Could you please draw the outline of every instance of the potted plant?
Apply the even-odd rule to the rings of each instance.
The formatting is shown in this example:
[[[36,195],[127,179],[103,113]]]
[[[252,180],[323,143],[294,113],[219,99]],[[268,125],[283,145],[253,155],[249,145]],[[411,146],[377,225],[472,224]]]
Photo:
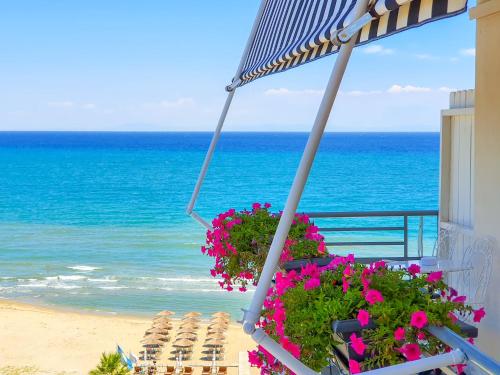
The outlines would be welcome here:
[[[271,213],[269,203],[264,204],[254,203],[251,210],[238,211],[231,209],[224,213],[218,215],[212,222],[213,230],[207,231],[206,245],[201,248],[202,253],[214,258],[215,262],[214,266],[210,271],[213,277],[221,276],[222,280],[218,284],[224,289],[231,291],[235,285],[242,291],[246,291],[248,284],[256,284],[259,278],[280,219],[281,213]],[[282,267],[288,262],[300,259],[326,258],[327,254],[323,237],[318,233],[318,229],[305,214],[297,214],[294,220],[284,246],[280,262]]]
[[[465,304],[465,298],[444,283],[441,273],[421,274],[418,266],[412,266],[408,269],[393,270],[382,261],[367,266],[356,263],[352,255],[346,257],[334,256],[328,265],[320,267],[315,264],[308,264],[299,271],[281,272],[276,274],[276,283],[269,291],[259,325],[272,337],[293,355],[314,370],[319,371],[329,364],[329,359],[335,355],[344,357],[351,374],[418,359],[425,353],[433,355],[450,349],[434,337],[426,333],[425,328],[428,324],[448,327],[457,332],[462,332],[455,313],[472,313],[475,321],[480,321],[484,314],[484,309],[474,310]],[[252,365],[261,368],[262,373],[290,373],[287,369],[263,348],[259,348],[248,355]],[[463,367],[459,365],[457,371],[462,372]]]

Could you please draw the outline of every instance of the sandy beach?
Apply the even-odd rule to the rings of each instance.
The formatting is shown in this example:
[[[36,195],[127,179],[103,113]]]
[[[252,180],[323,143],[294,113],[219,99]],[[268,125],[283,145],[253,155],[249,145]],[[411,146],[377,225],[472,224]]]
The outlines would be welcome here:
[[[118,315],[108,316],[53,309],[6,300],[0,300],[0,374],[10,375],[17,374],[85,374],[97,364],[102,351],[114,352],[118,343],[127,351],[131,351],[137,354],[140,349],[140,340],[151,325],[151,319]],[[237,374],[239,357],[244,356],[243,352],[255,346],[251,338],[245,335],[235,322],[228,327],[225,358],[219,364],[229,366],[229,374]],[[210,362],[201,360],[201,350],[208,323],[202,322],[197,332],[198,336],[192,359],[184,363],[187,365],[210,365]],[[166,346],[165,353],[170,352],[172,348],[170,341]],[[240,373],[250,373],[245,363]],[[179,324],[174,319],[173,333]],[[195,374],[202,371],[195,367]],[[162,358],[167,358],[166,353]],[[174,361],[167,364],[173,365]]]

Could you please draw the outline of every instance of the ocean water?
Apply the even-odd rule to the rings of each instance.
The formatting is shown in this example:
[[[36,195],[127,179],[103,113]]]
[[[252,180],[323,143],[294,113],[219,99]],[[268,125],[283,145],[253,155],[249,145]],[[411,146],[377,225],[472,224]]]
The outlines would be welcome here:
[[[211,137],[210,133],[121,133],[3,132],[0,136],[0,297],[57,306],[110,313],[148,314],[167,308],[181,312],[196,310],[208,313],[222,309],[230,311],[236,319],[251,297],[251,291],[245,294],[221,291],[208,271],[212,260],[201,255],[200,248],[204,241],[204,229],[184,213]],[[300,206],[300,211],[335,211],[436,209],[438,205],[439,133],[329,133],[324,137]],[[277,211],[284,205],[307,135],[300,133],[225,133],[222,137],[197,204],[197,211],[207,219],[228,208],[249,208],[253,202],[270,202]],[[401,254],[401,247],[383,248],[338,248],[329,250],[339,253],[352,252],[359,255]],[[346,233],[335,239],[391,239],[396,233]],[[434,218],[425,220],[425,252],[432,251],[436,230]],[[415,254],[417,219],[410,221],[410,252]],[[355,222],[359,225],[380,222],[362,219]]]

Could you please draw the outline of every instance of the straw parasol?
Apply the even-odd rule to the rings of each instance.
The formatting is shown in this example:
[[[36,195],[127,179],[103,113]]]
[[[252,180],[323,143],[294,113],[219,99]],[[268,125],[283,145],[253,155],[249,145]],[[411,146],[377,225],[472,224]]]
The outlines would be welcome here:
[[[229,319],[230,315],[231,314],[224,312],[221,311],[217,312],[213,314],[212,313],[212,317],[223,317]]]
[[[153,322],[171,322],[171,319],[169,317],[163,316],[157,316],[153,318]]]
[[[183,322],[185,323],[181,323],[180,328],[187,328],[198,329],[199,327],[199,325],[195,323],[191,322]]]
[[[191,340],[185,339],[177,339],[173,344],[174,347],[189,347],[193,346],[193,342]]]
[[[207,334],[217,333],[221,333],[220,334],[226,333],[227,329],[223,327],[212,327],[207,329]]]
[[[185,322],[199,322],[200,320],[200,318],[198,317],[185,317],[180,321]]]
[[[216,332],[211,332],[207,334],[207,340],[210,339],[215,339],[224,340],[225,338],[225,337],[222,333]]]
[[[145,339],[150,340],[157,340],[164,341],[168,341],[168,336],[156,333],[147,334],[146,332],[144,340]]]
[[[201,313],[197,312],[189,312],[185,314],[184,313],[184,317],[198,317],[202,315]]]
[[[152,323],[152,328],[159,328],[163,329],[168,330],[172,329],[173,327],[172,323],[168,322],[158,321],[156,321]]]
[[[225,318],[214,318],[209,321],[213,324],[214,323],[218,323],[229,324],[229,320]]]
[[[165,336],[169,334],[168,329],[157,326],[144,331],[146,335],[152,334],[156,334],[165,335]]]
[[[220,329],[226,330],[228,328],[228,324],[222,323],[213,323],[208,326],[209,331],[211,329],[215,329],[222,330]]]
[[[209,339],[205,342],[204,346],[209,347],[221,347],[225,345],[224,341],[216,339]]]
[[[178,334],[176,337],[176,339],[184,339],[195,340],[197,339],[197,335],[193,333],[185,332],[184,333]]]
[[[167,310],[163,310],[165,311],[162,311],[155,315],[158,317],[166,317],[170,316],[175,315],[175,312]]]

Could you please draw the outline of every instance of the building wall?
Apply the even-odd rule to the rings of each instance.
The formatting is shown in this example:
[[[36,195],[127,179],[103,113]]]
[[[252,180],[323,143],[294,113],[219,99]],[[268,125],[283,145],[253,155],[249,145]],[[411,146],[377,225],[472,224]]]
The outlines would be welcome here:
[[[474,192],[474,229],[478,234],[493,236],[500,244],[500,0],[490,0],[486,1],[478,1],[478,6],[471,10],[471,18],[477,19],[476,48],[476,81],[475,114],[475,145]],[[497,247],[494,257],[493,274],[489,289],[486,305],[487,315],[480,327],[480,348],[500,360],[500,247]]]

